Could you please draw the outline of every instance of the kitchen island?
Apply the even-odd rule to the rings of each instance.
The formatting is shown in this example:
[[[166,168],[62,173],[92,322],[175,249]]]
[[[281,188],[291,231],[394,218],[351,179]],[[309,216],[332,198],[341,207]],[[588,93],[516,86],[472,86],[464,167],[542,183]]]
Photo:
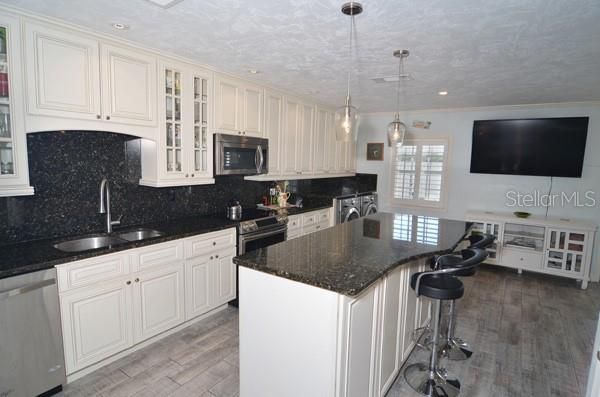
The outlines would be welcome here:
[[[431,256],[453,251],[469,231],[470,223],[406,214],[379,213],[299,238],[254,251],[233,259],[239,265],[240,335],[240,397],[265,396],[324,396],[347,397],[384,396],[414,346],[413,330],[428,323],[430,318],[430,303],[424,298],[417,299],[409,284],[410,275],[425,270]]]

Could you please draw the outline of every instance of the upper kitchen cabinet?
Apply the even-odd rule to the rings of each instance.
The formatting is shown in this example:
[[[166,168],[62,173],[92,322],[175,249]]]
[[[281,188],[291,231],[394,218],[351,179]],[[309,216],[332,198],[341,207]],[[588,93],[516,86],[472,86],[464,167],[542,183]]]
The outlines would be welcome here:
[[[156,100],[157,96],[156,89],[156,58],[146,54],[106,44],[101,44],[101,58],[102,108],[104,120],[120,123],[153,126],[156,122]]]
[[[215,77],[215,132],[238,135],[244,135],[262,137],[263,133],[264,101],[264,90],[262,87],[250,84],[239,80],[216,74]]]
[[[17,18],[0,13],[0,196],[7,196],[30,195],[35,192],[29,184],[28,165],[24,117],[22,79],[21,40],[19,26],[19,22]]]
[[[333,119],[334,113],[324,108],[318,107],[316,111],[316,119],[314,136],[313,141],[313,170],[314,174],[325,174],[330,172],[330,158],[335,156],[335,152],[330,150],[332,144],[332,140]]]
[[[211,123],[212,87],[212,72],[184,63],[168,60],[160,61],[159,73],[161,77],[159,85],[159,113],[160,117],[159,136],[156,142],[142,139],[142,178],[139,184],[156,187],[182,186],[214,183],[213,175],[212,136],[209,132]]]
[[[282,137],[283,109],[283,96],[280,94],[273,91],[267,90],[265,94],[265,120],[264,137],[268,139],[269,143],[268,162],[268,170],[270,175],[281,175],[281,170],[282,155],[281,153],[282,145],[281,141]]]
[[[283,176],[308,175],[312,174],[312,144],[314,125],[314,106],[291,97],[286,97],[284,103],[284,134],[282,140],[282,161],[283,167],[282,172]]]
[[[25,38],[27,97],[26,127],[28,132],[59,129],[100,130],[126,133],[155,140],[157,120],[157,94],[156,57],[129,47],[113,45],[82,33],[27,21],[24,26]]]

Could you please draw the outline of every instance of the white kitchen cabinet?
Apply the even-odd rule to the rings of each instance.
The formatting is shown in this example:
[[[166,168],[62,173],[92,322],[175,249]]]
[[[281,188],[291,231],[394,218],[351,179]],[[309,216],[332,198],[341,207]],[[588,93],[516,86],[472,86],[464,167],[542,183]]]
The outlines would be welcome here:
[[[296,170],[304,174],[312,174],[313,164],[313,140],[315,107],[312,105],[304,103],[301,107],[300,129],[299,130],[298,143],[296,147],[297,154],[296,155],[299,162]]]
[[[259,137],[263,136],[264,98],[264,91],[262,87],[258,86],[222,75],[216,73],[215,78],[215,132],[239,135],[255,136]]]
[[[155,138],[157,118],[157,89],[156,58],[152,55],[130,47],[117,45],[77,31],[27,20],[24,24],[25,46],[27,108],[26,123],[28,132],[64,129],[102,130],[126,133],[151,139]]]
[[[380,395],[384,395],[394,381],[402,359],[399,355],[401,343],[401,317],[402,312],[400,303],[401,293],[404,287],[403,283],[407,281],[402,277],[402,271],[394,271],[384,279],[382,286],[382,292],[380,305],[381,309],[381,326],[379,344],[379,385]]]
[[[30,195],[34,193],[34,189],[29,184],[29,176],[26,137],[24,119],[22,75],[21,38],[18,18],[0,13],[0,29],[4,42],[3,51],[0,55],[0,184],[0,196],[11,196]]]
[[[236,276],[235,265],[233,262],[233,258],[237,255],[235,249],[229,249],[215,253],[211,269],[213,273],[214,291],[214,300],[213,304],[216,306],[226,303],[236,298]]]
[[[211,297],[210,295],[212,282],[210,266],[212,262],[207,255],[191,259],[186,261],[186,272],[185,276],[186,290],[186,296],[185,300],[186,308],[186,320],[208,312],[211,307]]]
[[[212,134],[210,134],[212,103],[211,93],[212,73],[188,64],[165,59],[160,62],[159,71],[160,79],[159,90],[160,94],[159,109],[159,135],[156,142],[142,140],[142,178],[139,184],[155,187],[184,186],[215,183],[212,175],[213,165]]]
[[[313,142],[313,173],[316,175],[326,174],[331,172],[335,169],[331,164],[336,160],[331,161],[331,157],[335,158],[334,151],[332,156],[331,146],[332,144],[333,131],[333,118],[334,114],[330,110],[317,106],[315,128]]]
[[[155,57],[138,51],[109,44],[101,44],[101,71],[102,113],[105,120],[119,123],[151,126],[156,124],[157,90],[156,65],[157,61]]]
[[[283,124],[283,96],[273,91],[267,90],[265,94],[265,122],[264,137],[268,139],[269,148],[268,159],[268,171],[269,175],[277,175],[281,174],[282,168],[282,138],[283,132],[282,128]]]
[[[324,167],[327,173],[335,174],[337,161],[336,162],[337,147],[337,143],[335,131],[334,116],[334,112],[329,111],[326,119],[326,126],[325,149],[325,158]]]
[[[168,265],[156,270],[141,272],[133,275],[134,343],[138,343],[180,324],[184,322],[184,266],[182,262]]]
[[[66,368],[66,373],[69,374],[102,360],[133,345],[132,297],[132,284],[131,280],[118,279],[113,281],[75,290],[70,293],[60,294],[60,304]]]
[[[232,260],[236,252],[235,243],[236,229],[229,229],[143,247],[58,265],[57,274],[64,344],[68,376],[72,379],[79,377],[93,366],[97,367],[114,360],[117,353],[135,350],[138,344],[151,338],[158,338],[161,334],[227,303],[236,297],[236,271]]]
[[[299,139],[301,124],[300,120],[301,114],[301,103],[293,98],[285,97],[284,102],[284,133],[282,139],[282,173],[286,175],[291,175],[299,173],[297,169],[297,147],[300,143]]]
[[[413,334],[416,328],[417,328],[418,300],[414,290],[413,291],[409,284],[408,287],[404,289],[402,301],[405,302],[402,323],[402,343],[401,356],[403,359],[407,358],[414,347],[415,343],[413,339]],[[401,271],[406,272],[405,277],[407,283],[410,283],[410,279],[414,273],[418,272],[418,266],[411,266]]]

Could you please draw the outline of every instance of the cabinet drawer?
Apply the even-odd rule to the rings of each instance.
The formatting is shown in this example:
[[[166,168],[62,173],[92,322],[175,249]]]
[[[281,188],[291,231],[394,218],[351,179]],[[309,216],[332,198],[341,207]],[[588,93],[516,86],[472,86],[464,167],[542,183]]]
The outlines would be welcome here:
[[[57,270],[58,284],[59,291],[64,292],[72,289],[97,283],[97,282],[115,279],[126,275],[130,273],[130,266],[129,255],[126,253],[117,253],[88,259],[56,266]]]
[[[298,214],[294,216],[289,216],[288,219],[288,234],[292,231],[300,228],[301,226],[301,218]]]
[[[329,227],[329,223],[327,222],[322,222],[320,223],[303,227],[303,232],[302,234],[304,235],[316,232],[322,230],[323,230]]]
[[[312,225],[318,223],[318,211],[314,211],[302,215],[302,226],[304,227]]]
[[[541,252],[533,251],[529,251],[507,248],[505,248],[502,253],[501,261],[503,266],[526,269],[540,269],[542,264],[542,258],[543,256]]]
[[[321,223],[330,223],[330,209],[326,209],[318,211],[318,222]]]
[[[185,255],[186,259],[206,254],[218,250],[229,248],[236,247],[236,229],[226,229],[228,230],[204,234],[190,238],[185,241]]]
[[[156,266],[175,263],[174,262],[183,260],[183,243],[180,239],[175,241],[154,245],[138,249],[131,253],[132,269],[135,272]]]

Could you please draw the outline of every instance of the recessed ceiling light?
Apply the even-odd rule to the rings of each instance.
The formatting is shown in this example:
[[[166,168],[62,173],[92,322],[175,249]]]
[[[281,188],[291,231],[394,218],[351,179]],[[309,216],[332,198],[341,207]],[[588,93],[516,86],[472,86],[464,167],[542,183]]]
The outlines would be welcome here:
[[[247,72],[251,74],[259,74],[260,72],[259,70],[253,69],[248,69]]]
[[[129,30],[130,26],[122,23],[112,23],[111,25],[114,29],[121,30]]]
[[[448,91],[440,91],[439,90],[438,95],[443,96],[444,96],[448,95]]]

